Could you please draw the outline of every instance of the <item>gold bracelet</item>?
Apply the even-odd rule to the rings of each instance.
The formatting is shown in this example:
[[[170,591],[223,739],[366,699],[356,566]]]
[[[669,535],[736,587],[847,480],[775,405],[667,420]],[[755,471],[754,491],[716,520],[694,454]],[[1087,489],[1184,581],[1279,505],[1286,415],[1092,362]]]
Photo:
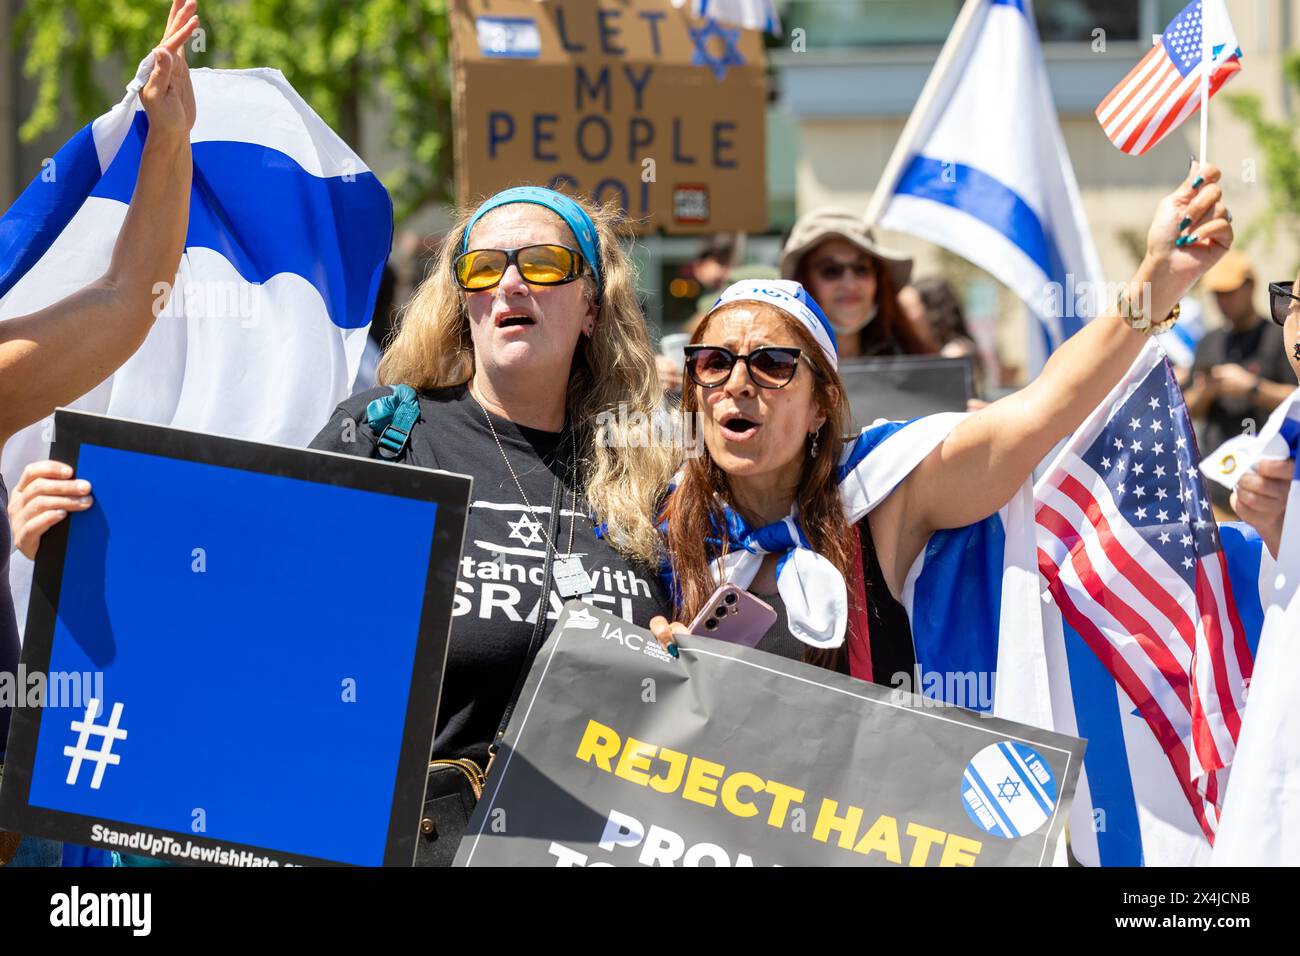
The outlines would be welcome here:
[[[1124,286],[1120,290],[1116,300],[1116,308],[1121,318],[1133,329],[1147,335],[1157,335],[1166,332],[1175,325],[1181,313],[1181,304],[1177,303],[1166,318],[1154,324],[1144,313],[1135,309],[1128,293],[1128,287]]]

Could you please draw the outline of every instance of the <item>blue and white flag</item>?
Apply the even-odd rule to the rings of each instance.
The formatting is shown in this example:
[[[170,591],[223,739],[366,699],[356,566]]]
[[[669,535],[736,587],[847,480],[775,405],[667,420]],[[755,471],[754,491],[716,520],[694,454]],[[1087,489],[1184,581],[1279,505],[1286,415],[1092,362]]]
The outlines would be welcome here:
[[[194,170],[187,237],[174,292],[141,348],[113,375],[71,406],[109,415],[256,440],[304,446],[351,389],[366,341],[367,329],[392,236],[392,208],[386,189],[350,147],[328,128],[276,69],[225,71],[198,69],[191,72],[198,116],[191,134]],[[152,69],[152,55],[143,62],[120,104],[82,129],[50,160],[0,221],[0,320],[38,311],[97,279],[106,271],[135,186],[148,123],[138,95]],[[52,433],[48,419],[18,433],[5,447],[2,470],[11,488],[26,464],[47,456]],[[13,576],[18,604],[24,605],[31,564],[15,559]]]
[[[1038,320],[1029,341],[1036,371],[1048,354],[1098,312],[1104,299],[1100,262],[1088,229],[1074,173],[1060,130],[1029,0],[967,0],[872,198],[867,220],[887,228],[909,233],[946,248],[985,270],[1014,292]]]
[[[675,7],[688,6],[695,16],[714,20],[720,23],[780,35],[781,26],[774,0],[672,0]]]
[[[1300,466],[1293,476],[1276,566],[1265,570],[1260,582],[1266,613],[1247,707],[1212,862],[1216,865],[1300,865],[1300,702],[1295,691],[1300,679]],[[1300,391],[1289,400],[1280,429],[1293,457],[1300,462]]]
[[[1263,551],[1257,535],[1243,526],[1215,524],[1184,399],[1162,352],[1151,342],[1116,387],[1070,439],[1035,487],[1038,559],[1046,593],[1043,611],[1056,729],[1090,741],[1071,818],[1071,843],[1080,862],[1097,865],[1184,865],[1206,861],[1219,822],[1228,775],[1232,769],[1262,616],[1259,594]]]
[[[1048,729],[1052,718],[1041,624],[1038,573],[1035,558],[1031,484],[1027,482],[1006,506],[982,521],[961,528],[941,530],[933,534],[907,574],[900,599],[909,616],[917,671],[892,682],[901,687],[905,677],[915,694]],[[847,450],[840,467],[841,495],[849,521],[858,521],[889,495],[968,415],[948,412],[906,422],[879,422],[865,429]]]
[[[1176,324],[1167,331],[1157,336],[1157,341],[1174,367],[1181,369],[1191,369],[1194,363],[1196,349],[1206,330],[1204,310],[1196,300],[1189,297],[1180,301],[1180,315]]]

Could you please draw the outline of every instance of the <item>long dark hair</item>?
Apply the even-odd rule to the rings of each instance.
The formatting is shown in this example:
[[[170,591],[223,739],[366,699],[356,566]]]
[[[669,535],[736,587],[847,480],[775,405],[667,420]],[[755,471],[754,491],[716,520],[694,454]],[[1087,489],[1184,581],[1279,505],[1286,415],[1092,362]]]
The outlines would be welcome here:
[[[872,263],[876,279],[876,317],[864,328],[855,334],[859,336],[859,354],[863,356],[900,353],[905,354],[933,354],[934,348],[911,327],[898,303],[898,287],[887,262],[879,257],[865,253]],[[800,258],[795,278],[808,289],[811,255],[814,248]]]
[[[802,473],[796,498],[800,523],[813,549],[828,559],[850,582],[855,560],[855,529],[846,524],[835,475],[845,435],[851,416],[845,390],[814,339],[800,324],[773,306],[746,302],[735,304],[780,317],[816,368],[814,398],[827,418],[818,433],[819,449],[815,458],[806,447]],[[677,620],[689,621],[698,613],[715,589],[707,540],[726,526],[721,503],[733,501],[726,475],[707,453],[686,460],[682,480],[668,500],[662,515],[668,519],[667,550],[676,584]],[[803,661],[841,672],[847,660],[845,648],[825,649],[805,647]],[[682,393],[682,411],[689,415],[700,411],[697,387],[688,382]],[[696,329],[691,342],[699,345],[714,317],[732,306],[723,306]]]
[[[945,279],[934,277],[913,281],[912,286],[926,308],[927,318],[941,346],[959,338],[974,340],[967,326],[961,302],[954,289]]]

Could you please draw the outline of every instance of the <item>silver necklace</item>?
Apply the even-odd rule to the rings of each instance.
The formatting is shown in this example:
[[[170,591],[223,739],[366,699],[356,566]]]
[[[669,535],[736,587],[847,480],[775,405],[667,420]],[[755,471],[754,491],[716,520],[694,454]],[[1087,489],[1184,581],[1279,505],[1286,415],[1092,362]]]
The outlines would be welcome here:
[[[563,558],[559,557],[558,549],[544,527],[539,526],[549,548],[557,555],[552,564],[552,575],[561,598],[574,598],[590,592],[592,588],[591,577],[586,571],[579,558],[573,554],[573,544],[576,524],[577,482],[571,470],[570,477],[572,487],[571,516],[567,550]],[[477,400],[495,442],[528,512],[533,515],[534,510],[525,493],[500,440],[489,413]],[[570,427],[573,451],[571,468],[577,457],[576,434]]]

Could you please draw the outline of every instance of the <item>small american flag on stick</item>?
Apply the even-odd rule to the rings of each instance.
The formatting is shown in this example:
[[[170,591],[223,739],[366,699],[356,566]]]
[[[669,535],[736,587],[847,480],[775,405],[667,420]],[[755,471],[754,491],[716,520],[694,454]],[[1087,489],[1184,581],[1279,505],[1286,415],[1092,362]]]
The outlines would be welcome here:
[[[1202,64],[1208,72],[1208,94],[1211,98],[1240,68],[1241,53],[1223,0],[1194,0],[1168,25],[1160,40],[1098,106],[1096,115],[1108,138],[1126,154],[1141,155],[1158,143],[1202,106]]]

